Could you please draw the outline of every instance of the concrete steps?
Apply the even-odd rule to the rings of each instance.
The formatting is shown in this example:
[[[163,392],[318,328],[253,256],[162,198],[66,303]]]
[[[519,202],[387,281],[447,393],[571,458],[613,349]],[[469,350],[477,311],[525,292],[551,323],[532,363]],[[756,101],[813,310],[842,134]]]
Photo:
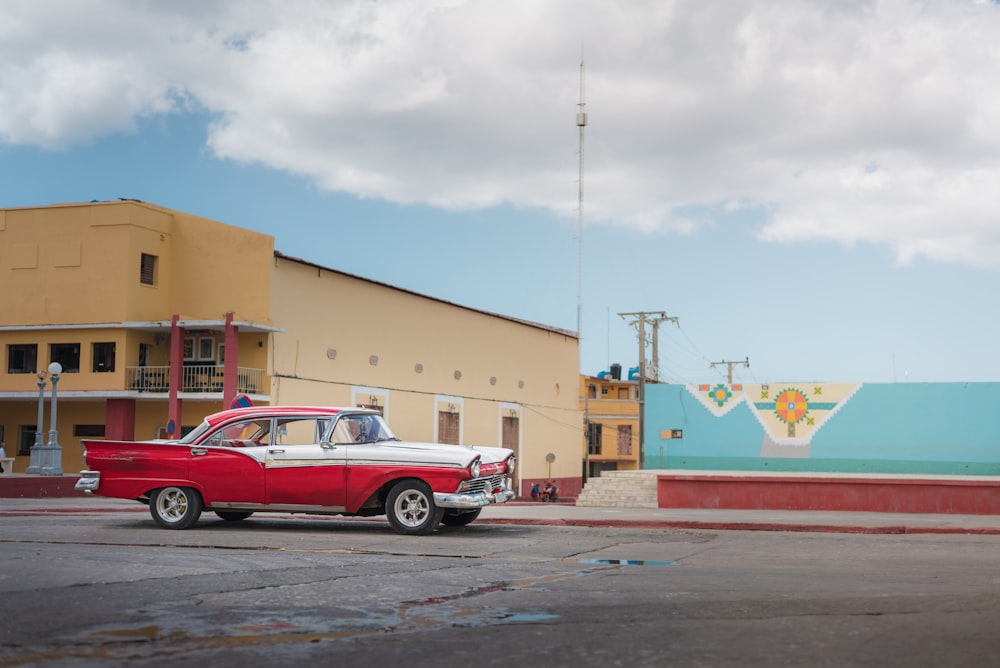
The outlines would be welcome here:
[[[592,507],[657,508],[657,474],[644,471],[606,471],[599,477],[589,479],[575,502],[577,506]]]

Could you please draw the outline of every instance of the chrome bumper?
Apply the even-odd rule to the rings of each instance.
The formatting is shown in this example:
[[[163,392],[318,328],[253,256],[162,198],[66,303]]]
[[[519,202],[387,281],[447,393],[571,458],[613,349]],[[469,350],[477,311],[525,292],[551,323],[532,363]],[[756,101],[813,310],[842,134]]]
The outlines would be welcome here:
[[[504,487],[491,493],[486,491],[473,493],[434,493],[434,501],[436,506],[442,508],[472,509],[479,508],[489,505],[506,503],[517,496],[511,488],[511,482],[508,478],[504,483]]]
[[[90,493],[95,491],[99,488],[100,478],[100,473],[97,471],[80,471],[80,478],[75,485],[75,490]]]

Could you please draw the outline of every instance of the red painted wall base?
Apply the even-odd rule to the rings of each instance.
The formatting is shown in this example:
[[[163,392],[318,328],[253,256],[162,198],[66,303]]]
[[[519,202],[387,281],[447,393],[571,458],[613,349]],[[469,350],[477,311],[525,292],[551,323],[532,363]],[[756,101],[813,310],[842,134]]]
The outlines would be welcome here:
[[[82,492],[78,492],[73,488],[79,479],[79,475],[45,476],[16,474],[11,476],[0,476],[0,498],[57,498],[77,496],[87,496]]]
[[[923,478],[837,477],[722,475],[681,475],[658,475],[658,505],[662,508],[700,508],[790,510],[825,510],[912,513],[973,514],[991,515],[1000,514],[1000,480],[967,478]]]

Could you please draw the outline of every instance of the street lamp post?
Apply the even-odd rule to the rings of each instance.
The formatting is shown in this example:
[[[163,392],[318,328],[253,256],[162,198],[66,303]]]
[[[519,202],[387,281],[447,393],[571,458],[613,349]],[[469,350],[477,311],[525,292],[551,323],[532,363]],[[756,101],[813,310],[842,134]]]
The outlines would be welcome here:
[[[39,450],[39,468],[38,472],[40,475],[59,476],[63,475],[61,460],[61,448],[58,443],[57,428],[57,386],[59,378],[63,370],[61,364],[54,362],[48,366],[48,372],[52,382],[52,395],[49,438],[48,444],[44,446],[36,445],[32,451]]]
[[[25,473],[38,475],[41,471],[41,465],[39,459],[42,453],[41,447],[44,447],[43,435],[44,429],[44,390],[46,383],[45,378],[46,372],[43,370],[37,372],[39,393],[38,402],[38,414],[35,435],[35,441],[34,445],[31,449],[31,457],[30,464]]]
[[[52,383],[52,396],[50,422],[50,428],[48,446],[58,448],[57,429],[57,386],[62,369],[61,364],[54,362],[49,365],[48,369]]]

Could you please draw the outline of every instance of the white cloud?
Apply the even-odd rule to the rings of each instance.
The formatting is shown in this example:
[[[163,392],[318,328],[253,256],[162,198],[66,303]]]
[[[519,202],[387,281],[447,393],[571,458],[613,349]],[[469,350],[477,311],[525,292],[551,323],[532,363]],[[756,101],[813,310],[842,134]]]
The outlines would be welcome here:
[[[756,207],[772,214],[758,233],[763,240],[787,243],[813,239],[887,245],[902,264],[919,257],[984,266],[1000,265],[1000,211],[992,194],[1000,190],[1000,67],[1000,8],[995,3],[907,0],[638,1],[626,3],[566,0],[294,2],[274,1],[141,3],[116,0],[29,0],[0,3],[0,142],[59,148],[134,129],[136,118],[201,107],[217,115],[208,142],[219,158],[262,164],[302,175],[325,188],[362,196],[460,209],[502,203],[547,208],[572,216],[576,212],[578,63],[582,43],[586,49],[589,124],[585,140],[587,221],[690,233],[719,213]]]

